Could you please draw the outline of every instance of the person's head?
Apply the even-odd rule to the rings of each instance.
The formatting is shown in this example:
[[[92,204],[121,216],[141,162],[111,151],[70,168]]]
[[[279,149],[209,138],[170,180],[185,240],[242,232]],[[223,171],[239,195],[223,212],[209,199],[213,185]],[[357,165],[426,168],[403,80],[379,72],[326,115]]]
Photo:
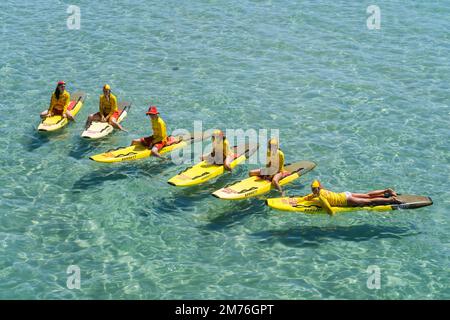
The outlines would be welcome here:
[[[111,89],[109,85],[107,84],[106,83],[103,87],[103,92],[105,96],[109,96]]]
[[[55,94],[57,99],[59,99],[60,94],[65,91],[65,89],[66,83],[63,81],[59,81],[57,84],[57,86],[55,90]]]
[[[214,130],[212,134],[212,139],[213,141],[218,140],[220,141],[221,140],[224,138],[224,134],[223,131],[219,130]]]
[[[272,138],[268,141],[268,145],[267,147],[268,153],[272,154],[277,151],[279,147],[279,143],[277,139],[276,138]]]
[[[147,112],[145,113],[151,117],[151,119],[155,119],[157,118],[159,113],[156,107],[157,106],[150,106]]]
[[[320,190],[322,187],[322,186],[319,180],[314,180],[311,184],[311,189],[313,194],[318,195],[319,195],[320,191]]]

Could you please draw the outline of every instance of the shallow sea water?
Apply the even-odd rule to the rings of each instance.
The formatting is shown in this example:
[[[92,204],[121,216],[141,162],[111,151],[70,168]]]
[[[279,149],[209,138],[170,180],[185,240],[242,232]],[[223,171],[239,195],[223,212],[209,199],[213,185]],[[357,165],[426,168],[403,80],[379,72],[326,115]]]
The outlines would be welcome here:
[[[167,1],[77,2],[81,10],[81,30],[68,30],[66,25],[68,1],[1,1],[0,6],[0,102],[0,141],[3,151],[0,156],[0,299],[450,299],[450,227],[449,223],[450,121],[450,62],[450,6],[445,2],[425,2],[377,1],[381,11],[381,30],[367,30],[366,3],[339,1],[210,1],[187,2]],[[281,144],[288,162],[311,160],[318,164],[314,171],[285,188],[289,195],[306,194],[311,180],[318,177],[328,188],[338,191],[365,191],[389,186],[401,193],[431,195],[435,205],[426,208],[385,213],[347,213],[335,217],[306,215],[270,210],[261,198],[229,203],[211,197],[210,193],[230,182],[242,179],[253,165],[242,165],[236,172],[200,187],[180,189],[169,186],[165,181],[186,167],[152,160],[106,165],[89,161],[88,156],[129,143],[131,139],[147,134],[150,126],[143,114],[150,103],[158,105],[170,129],[193,127],[193,120],[202,120],[204,128],[280,129]],[[109,83],[119,99],[133,101],[133,108],[123,124],[131,133],[115,133],[102,141],[88,142],[80,138],[85,118],[97,109],[102,84]],[[83,89],[88,96],[76,120],[59,133],[45,135],[37,133],[38,115],[46,107],[57,80],[64,79],[70,93]],[[81,269],[81,290],[68,290],[66,269],[73,264]],[[381,269],[381,288],[373,291],[367,287],[367,267],[375,265]]]

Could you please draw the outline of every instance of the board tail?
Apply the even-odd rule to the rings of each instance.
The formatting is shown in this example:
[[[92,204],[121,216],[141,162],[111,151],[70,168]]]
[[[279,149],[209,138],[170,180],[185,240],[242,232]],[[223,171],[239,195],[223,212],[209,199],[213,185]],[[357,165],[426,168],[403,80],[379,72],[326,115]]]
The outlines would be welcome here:
[[[84,101],[86,97],[86,93],[85,93],[81,91],[77,92],[76,92],[72,95],[71,100],[73,101],[80,102],[78,101],[84,102]]]

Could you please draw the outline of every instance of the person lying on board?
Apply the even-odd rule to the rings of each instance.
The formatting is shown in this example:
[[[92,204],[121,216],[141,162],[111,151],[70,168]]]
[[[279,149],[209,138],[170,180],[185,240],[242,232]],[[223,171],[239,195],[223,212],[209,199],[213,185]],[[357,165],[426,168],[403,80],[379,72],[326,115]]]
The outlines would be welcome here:
[[[111,93],[111,88],[107,83],[103,87],[103,93],[99,99],[99,112],[94,114],[90,114],[86,122],[85,129],[88,129],[93,121],[103,122],[107,122],[115,128],[123,131],[127,131],[118,123],[118,119],[120,114],[117,103],[117,99],[115,95]]]
[[[332,207],[350,207],[369,206],[395,204],[401,204],[401,201],[398,201],[396,192],[391,189],[377,190],[371,191],[367,193],[355,193],[347,192],[337,193],[324,189],[322,185],[318,180],[314,180],[311,185],[312,193],[304,197],[303,200],[310,201],[317,198],[321,203],[322,206],[329,215],[334,215],[335,213]]]
[[[160,117],[156,106],[150,106],[146,114],[146,115],[150,116],[150,120],[152,128],[153,133],[151,136],[145,137],[138,139],[134,139],[130,145],[138,145],[140,144],[151,149],[152,155],[162,159],[167,159],[159,154],[159,152],[163,147],[167,145],[168,138],[167,134],[166,125],[162,118]]]
[[[201,160],[207,162],[211,164],[219,164],[219,165],[223,164],[225,170],[232,172],[231,163],[234,159],[234,155],[233,151],[229,148],[229,141],[221,130],[215,130],[212,135],[212,149],[210,154],[204,155],[201,156]]]
[[[279,143],[277,139],[271,138],[268,143],[267,160],[266,167],[259,169],[252,170],[249,172],[249,176],[258,176],[264,179],[271,181],[272,185],[284,196],[284,193],[279,183],[281,179],[289,175],[290,173],[284,169],[284,164],[285,158],[284,154],[279,147]]]
[[[59,81],[55,90],[51,97],[49,109],[41,113],[40,116],[42,118],[50,117],[55,115],[59,115],[70,120],[74,120],[72,114],[67,110],[70,103],[70,93],[65,90],[66,84],[64,81]]]

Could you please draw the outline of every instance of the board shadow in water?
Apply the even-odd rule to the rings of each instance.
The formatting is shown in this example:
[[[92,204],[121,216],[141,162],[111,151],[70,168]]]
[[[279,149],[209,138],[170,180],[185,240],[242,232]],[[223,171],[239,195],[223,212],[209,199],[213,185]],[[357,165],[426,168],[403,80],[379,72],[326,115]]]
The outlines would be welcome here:
[[[400,239],[404,237],[419,235],[421,233],[408,227],[388,226],[380,226],[365,224],[352,226],[331,226],[327,227],[309,226],[301,226],[285,229],[267,230],[251,234],[251,236],[261,239],[261,243],[268,244],[273,244],[279,242],[291,247],[317,247],[324,243],[336,240],[353,241],[359,242],[363,241],[367,241],[375,239]]]
[[[208,192],[203,191],[196,192],[192,190],[187,191],[185,190],[176,190],[175,194],[170,196],[160,198],[157,205],[154,205],[154,209],[161,213],[176,212],[180,211],[180,207],[185,211],[195,207],[196,202],[204,199],[209,196]],[[168,184],[166,188],[174,188]]]
[[[28,130],[29,133],[24,136],[22,142],[27,151],[32,152],[38,149],[46,144],[52,140],[56,141],[59,140],[63,141],[69,137],[69,133],[67,130],[67,126],[59,130],[50,132],[39,131],[34,127]],[[29,139],[26,138],[29,137]]]
[[[95,170],[83,176],[74,183],[72,188],[74,193],[79,193],[85,190],[98,187],[109,181],[113,181],[118,182],[118,181],[133,177],[138,177],[142,176],[151,177],[161,173],[170,166],[170,163],[158,163],[152,162],[150,163],[125,163],[117,165],[104,164],[106,167]]]
[[[188,187],[176,187],[168,184],[167,187],[172,193],[170,196],[160,199],[159,205],[155,206],[154,208],[161,212],[178,212],[182,208],[188,210],[196,206],[197,202],[207,199],[212,199],[211,194],[215,191],[223,187],[227,184],[233,181],[238,181],[244,177],[236,170],[234,175],[225,174],[213,180],[205,182],[205,183]]]
[[[79,160],[84,158],[88,158],[90,156],[94,153],[95,149],[102,145],[103,144],[99,141],[91,140],[93,141],[86,140],[82,138],[79,138],[79,142],[75,145],[75,147],[70,150],[68,155],[73,158]]]
[[[265,213],[266,207],[263,200],[257,199],[252,199],[237,201],[231,201],[221,200],[217,199],[217,201],[222,201],[226,205],[218,209],[214,209],[214,217],[210,219],[208,223],[201,228],[210,231],[215,231],[230,228],[236,224],[239,223],[250,215],[261,215]]]
[[[28,152],[32,152],[38,149],[50,141],[50,135],[54,135],[59,133],[52,133],[40,132],[35,129],[33,129],[33,131],[29,133],[31,134],[25,136],[22,143]],[[29,137],[29,139],[26,138]]]

